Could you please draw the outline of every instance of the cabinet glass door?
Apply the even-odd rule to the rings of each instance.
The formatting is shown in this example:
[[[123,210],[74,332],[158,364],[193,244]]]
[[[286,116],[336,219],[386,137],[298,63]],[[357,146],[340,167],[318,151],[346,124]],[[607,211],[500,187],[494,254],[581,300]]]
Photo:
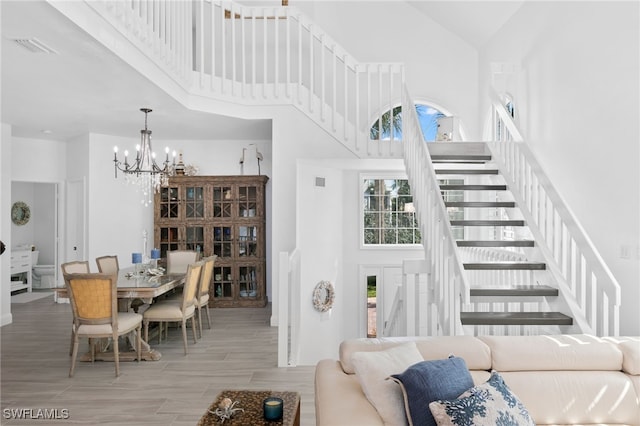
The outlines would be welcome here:
[[[256,217],[257,199],[257,186],[238,186],[238,217]]]
[[[180,249],[179,248],[179,232],[178,227],[160,227],[160,243],[161,257],[166,258],[166,252]]]
[[[238,226],[238,257],[253,257],[257,256],[258,246],[258,226]]]
[[[257,267],[254,265],[250,266],[240,266],[238,269],[239,273],[238,280],[239,294],[240,298],[256,297],[258,294],[257,271]]]
[[[218,267],[214,267],[213,276],[213,287],[214,291],[213,298],[233,298],[233,293],[232,268],[229,266],[220,266]]]
[[[204,188],[200,186],[201,187],[185,187],[185,218],[203,218],[205,213],[204,200]]]
[[[218,218],[225,217],[232,217],[232,207],[233,201],[232,190],[230,186],[213,186],[213,216]]]
[[[178,187],[161,187],[160,190],[160,206],[159,210],[161,218],[179,218],[179,194]]]
[[[228,258],[232,256],[232,245],[233,243],[232,230],[231,226],[214,226],[213,229],[213,254],[214,254],[221,258]]]
[[[186,227],[185,231],[186,233],[186,244],[185,249],[199,251],[203,250],[204,246],[204,226],[194,226],[192,227]]]

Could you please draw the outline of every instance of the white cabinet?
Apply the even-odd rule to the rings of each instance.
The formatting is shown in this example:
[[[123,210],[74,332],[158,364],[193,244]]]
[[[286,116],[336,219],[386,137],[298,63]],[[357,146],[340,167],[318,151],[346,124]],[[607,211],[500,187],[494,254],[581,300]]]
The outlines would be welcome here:
[[[31,251],[25,250],[11,251],[11,292],[27,288],[28,292],[32,292],[32,256]]]

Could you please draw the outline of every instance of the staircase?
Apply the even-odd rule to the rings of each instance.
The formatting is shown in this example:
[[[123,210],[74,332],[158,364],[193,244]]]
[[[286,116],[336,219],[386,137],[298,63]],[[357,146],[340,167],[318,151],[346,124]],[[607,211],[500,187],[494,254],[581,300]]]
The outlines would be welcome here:
[[[428,144],[434,169],[445,206],[450,213],[450,225],[457,235],[456,246],[470,285],[470,303],[464,304],[460,313],[460,320],[466,332],[476,334],[501,333],[499,326],[506,334],[511,326],[519,335],[525,328],[531,333],[538,334],[542,331],[533,328],[545,327],[545,332],[552,331],[551,327],[571,326],[574,322],[571,317],[561,312],[549,310],[549,306],[559,295],[558,287],[552,284],[541,256],[505,180],[492,162],[492,156],[483,144],[436,144]]]
[[[587,236],[522,140],[511,117],[494,94],[490,94],[494,116],[500,118],[500,138],[488,143],[425,143],[412,100],[404,81],[404,66],[397,63],[359,63],[309,19],[291,7],[245,8],[234,2],[201,0],[175,3],[179,10],[168,10],[163,0],[143,2],[108,1],[50,2],[59,11],[145,74],[154,83],[185,104],[194,99],[206,99],[209,108],[245,118],[264,118],[265,107],[295,107],[358,158],[404,158],[412,192],[425,247],[425,258],[412,274],[428,276],[427,302],[415,308],[415,316],[424,315],[428,335],[512,333],[546,333],[545,327],[601,335],[617,335],[620,288]],[[403,103],[402,142],[392,133],[390,141],[370,140],[369,130],[374,119],[383,120],[383,115],[398,99]],[[285,330],[287,315],[282,312],[280,326]],[[283,295],[287,296],[285,275],[282,280]],[[285,298],[280,306],[273,307],[286,312]],[[448,194],[465,194],[456,200]],[[420,323],[408,316],[402,321]],[[463,229],[463,238],[453,235]],[[460,217],[447,217],[448,211]]]

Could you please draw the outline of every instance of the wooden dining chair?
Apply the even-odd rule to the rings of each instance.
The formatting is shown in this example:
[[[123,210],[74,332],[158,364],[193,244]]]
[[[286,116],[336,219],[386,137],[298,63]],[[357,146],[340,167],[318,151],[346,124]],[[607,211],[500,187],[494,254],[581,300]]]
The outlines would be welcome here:
[[[82,273],[86,274],[90,273],[89,261],[73,261],[61,264],[61,269],[64,278],[68,274],[78,273]],[[71,338],[70,342],[69,355],[70,356],[72,355],[74,338],[73,325],[72,327]],[[67,284],[65,278],[65,285]]]
[[[211,323],[208,303],[210,297],[209,292],[211,280],[213,273],[213,268],[217,255],[212,256],[201,260],[204,264],[201,274],[198,287],[197,301],[198,321],[199,321],[200,335],[202,338],[202,311],[206,312],[208,328],[211,329]]]
[[[189,265],[194,263],[199,260],[197,258],[198,253],[196,251],[188,250],[175,250],[173,251],[167,251],[167,274],[185,274]]]
[[[117,297],[117,284],[112,275],[96,273],[82,274],[66,274],[65,282],[69,296],[73,313],[73,345],[71,365],[68,377],[73,377],[80,338],[112,338],[116,377],[120,375],[119,362],[119,337],[127,334],[136,331],[136,351],[139,362],[141,358],[141,339],[142,315],[131,312],[118,312]],[[95,346],[90,343],[91,357],[93,363],[95,356]]]
[[[191,319],[194,343],[197,342],[195,317],[197,300],[197,294],[201,271],[203,267],[203,262],[198,262],[188,265],[187,269],[182,297],[179,301],[161,300],[151,305],[143,314],[143,320],[145,336],[145,341],[148,341],[148,329],[150,321],[159,323],[159,341],[161,340],[163,327],[163,323],[174,322],[181,322],[184,348],[185,356],[188,352],[187,345],[187,334],[186,330],[187,320]]]
[[[82,273],[90,273],[89,261],[70,261],[72,262],[62,263],[61,268],[63,274]]]
[[[118,258],[117,255],[109,255],[96,258],[96,262],[98,269],[100,273],[112,274],[113,275],[118,276],[119,268]]]

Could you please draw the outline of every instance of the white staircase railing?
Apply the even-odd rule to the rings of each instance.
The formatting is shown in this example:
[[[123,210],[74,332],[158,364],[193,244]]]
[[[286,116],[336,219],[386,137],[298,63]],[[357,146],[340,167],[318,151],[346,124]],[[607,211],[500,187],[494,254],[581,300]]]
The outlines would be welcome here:
[[[301,259],[300,249],[295,249],[291,253],[285,252],[281,252],[279,258],[278,304],[279,304],[278,314],[278,367],[288,367],[297,365],[300,347],[299,344],[300,332],[299,328],[300,318],[300,306],[299,302],[300,298],[301,269],[300,265]]]
[[[402,106],[403,116],[403,140],[405,164],[413,195],[425,249],[425,256],[429,277],[429,287],[427,298],[429,317],[437,319],[437,327],[434,334],[441,335],[450,335],[463,334],[462,325],[460,321],[460,309],[462,303],[469,303],[470,291],[465,278],[464,269],[456,247],[447,212],[441,193],[429,151],[423,137],[413,102],[405,88]]]
[[[620,286],[571,210],[556,190],[527,145],[522,140],[512,119],[495,94],[492,98],[495,115],[502,123],[501,128],[506,136],[500,141],[488,143],[492,156],[503,174],[547,264],[547,268],[559,285],[559,289],[583,332],[590,332],[600,336],[615,336],[619,334],[619,308],[621,301]]]
[[[185,2],[168,2],[164,0],[94,0],[85,2],[137,47],[187,93],[186,97],[197,105],[202,98],[248,106],[291,105],[303,112],[357,156],[401,156],[402,147],[392,125],[389,140],[371,141],[369,137],[371,125],[377,121],[382,123],[384,113],[398,104],[404,84],[404,66],[399,63],[359,63],[334,40],[298,10],[291,6],[245,7],[231,1],[197,0]]]

